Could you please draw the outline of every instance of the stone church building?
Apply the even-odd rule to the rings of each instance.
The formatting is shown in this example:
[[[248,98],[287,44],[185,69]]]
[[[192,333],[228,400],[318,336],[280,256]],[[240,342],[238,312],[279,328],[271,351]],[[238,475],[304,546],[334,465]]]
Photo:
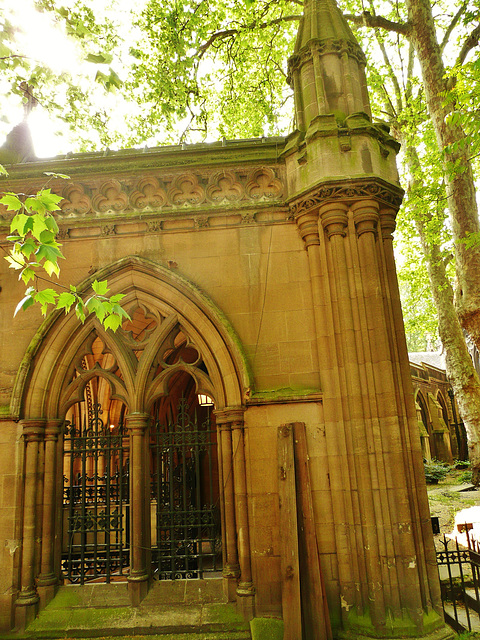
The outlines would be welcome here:
[[[73,313],[54,312],[44,319],[35,307],[13,316],[24,287],[2,259],[0,303],[0,630],[24,630],[66,585],[80,593],[91,583],[124,587],[131,607],[138,607],[158,582],[216,579],[245,618],[284,618],[287,639],[301,640],[294,618],[310,602],[302,617],[323,619],[324,629],[304,638],[448,638],[451,634],[444,626],[417,422],[392,247],[395,218],[402,199],[396,167],[397,144],[384,125],[372,122],[365,76],[365,57],[333,0],[308,0],[288,69],[295,97],[296,129],[290,136],[60,157],[49,161],[32,160],[9,166],[3,190],[32,194],[46,183],[45,171],[68,174],[69,180],[54,178],[48,185],[63,197],[57,217],[64,254],[60,284],[73,284],[88,297],[94,280],[108,279],[111,294],[122,293],[130,319],[114,334],[90,317],[81,325]],[[10,214],[2,209],[0,223],[4,248]]]

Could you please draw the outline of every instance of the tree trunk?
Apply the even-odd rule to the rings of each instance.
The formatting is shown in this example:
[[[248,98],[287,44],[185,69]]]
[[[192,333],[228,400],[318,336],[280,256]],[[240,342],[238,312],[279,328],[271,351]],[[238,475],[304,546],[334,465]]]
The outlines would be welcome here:
[[[410,37],[415,49],[421,67],[427,104],[434,128],[438,147],[444,158],[444,172],[447,189],[447,196],[456,254],[456,280],[455,303],[458,316],[463,327],[470,335],[480,350],[480,244],[468,246],[465,240],[469,235],[480,231],[473,173],[470,158],[470,153],[464,132],[459,124],[452,122],[449,117],[453,110],[452,105],[444,104],[445,98],[443,94],[447,89],[444,66],[439,45],[437,41],[430,0],[406,0],[411,31]]]
[[[427,229],[432,220],[431,214],[426,210],[419,214],[415,221],[427,267],[430,284],[438,318],[439,335],[445,351],[447,376],[453,388],[458,406],[467,434],[470,459],[474,485],[480,485],[480,381],[467,348],[463,333],[455,307],[453,290],[447,275],[444,260],[438,243],[430,241]],[[404,148],[408,169],[411,177],[409,190],[422,190],[421,167],[416,149],[407,143]]]

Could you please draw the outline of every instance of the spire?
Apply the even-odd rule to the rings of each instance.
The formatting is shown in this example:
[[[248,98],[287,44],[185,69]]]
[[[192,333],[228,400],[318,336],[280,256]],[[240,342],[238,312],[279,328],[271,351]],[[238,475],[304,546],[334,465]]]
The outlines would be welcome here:
[[[304,7],[304,17],[300,24],[295,46],[294,52],[297,53],[312,40],[323,41],[323,40],[344,41],[349,41],[358,46],[355,38],[351,30],[337,6],[335,0],[305,0]]]
[[[301,21],[293,54],[289,60],[289,83],[294,87],[297,127],[301,131],[306,131],[316,116],[333,115],[338,124],[343,124],[348,116],[362,112],[370,119],[370,107],[366,84],[365,69],[366,59],[352,32],[334,0],[305,0],[304,15]]]

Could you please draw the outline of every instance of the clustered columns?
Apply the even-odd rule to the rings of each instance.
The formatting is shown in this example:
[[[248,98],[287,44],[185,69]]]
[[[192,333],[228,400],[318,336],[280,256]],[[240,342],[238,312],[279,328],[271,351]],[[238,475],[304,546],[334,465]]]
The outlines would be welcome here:
[[[23,435],[25,446],[25,485],[23,515],[23,535],[21,569],[20,588],[19,595],[15,603],[16,607],[16,628],[23,629],[33,620],[37,612],[39,599],[35,584],[36,568],[35,562],[36,554],[36,541],[38,535],[37,504],[39,487],[41,480],[43,443],[46,421],[42,419],[22,420]]]
[[[238,604],[246,617],[253,617],[253,597],[255,593],[252,577],[247,495],[243,408],[230,408],[215,413],[219,439],[220,490],[221,494],[223,546],[224,550],[224,562],[223,575],[229,583],[228,594],[231,599],[234,595],[233,590],[235,589]]]
[[[428,509],[422,492],[415,487],[415,465],[422,455],[412,455],[419,443],[411,386],[404,363],[408,365],[392,246],[392,233],[395,227],[396,210],[369,196],[361,196],[356,200],[317,201],[308,198],[294,207],[296,223],[308,254],[323,399],[329,480],[332,493],[333,521],[332,535],[324,540],[320,553],[335,553],[338,565],[338,599],[345,629],[362,636],[363,626],[369,618],[365,635],[371,634],[371,625],[379,637],[416,633],[420,636],[442,626],[441,618],[434,615],[431,622],[425,623],[424,611],[439,610],[440,602],[436,578],[429,574],[435,562],[419,522],[428,521]],[[398,626],[392,635],[391,617]],[[337,587],[333,582],[328,588],[334,591]]]
[[[128,577],[130,597],[133,606],[138,606],[148,592],[148,584],[149,576],[147,558],[147,553],[149,538],[147,511],[147,504],[148,498],[147,487],[149,486],[147,472],[149,468],[146,435],[149,422],[149,414],[143,413],[132,413],[126,416],[126,426],[130,436],[131,527],[131,543],[130,572]]]
[[[58,535],[55,521],[57,504],[61,499],[63,470],[62,466],[63,460],[59,451],[59,441],[62,446],[61,432],[63,420],[59,419],[47,420],[44,434],[45,448],[45,464],[43,494],[43,512],[41,562],[40,573],[37,579],[38,591],[44,607],[53,598],[58,579],[55,571],[55,549]]]

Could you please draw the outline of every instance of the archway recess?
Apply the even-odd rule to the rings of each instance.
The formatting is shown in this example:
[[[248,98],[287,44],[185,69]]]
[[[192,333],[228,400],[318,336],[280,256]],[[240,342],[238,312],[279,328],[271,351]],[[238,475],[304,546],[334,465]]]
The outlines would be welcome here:
[[[64,423],[91,392],[121,406],[125,421],[125,434],[129,439],[130,513],[130,552],[129,584],[133,604],[137,605],[145,595],[150,575],[148,558],[149,532],[145,506],[149,498],[150,477],[145,465],[153,407],[168,394],[177,376],[191,377],[195,394],[205,394],[214,400],[216,409],[222,411],[232,408],[243,411],[243,400],[250,389],[250,376],[239,342],[229,322],[209,298],[186,279],[152,262],[136,257],[129,257],[112,264],[81,285],[79,289],[87,295],[93,279],[108,279],[110,294],[123,293],[122,304],[131,317],[115,334],[106,330],[92,317],[81,326],[73,314],[54,313],[41,327],[32,341],[18,374],[14,393],[25,432],[25,456],[29,466],[40,474],[43,463],[52,477],[43,486],[43,513],[39,516],[32,510],[39,497],[25,495],[24,522],[30,523],[41,516],[42,521],[24,528],[21,567],[21,592],[16,604],[18,608],[34,605],[38,601],[36,585],[53,593],[59,578],[59,551],[55,548],[54,532],[62,502],[61,489],[63,472],[61,458],[66,432]],[[34,531],[42,530],[41,550],[34,543]],[[114,417],[109,417],[108,423],[117,429]],[[91,478],[87,467],[82,476]],[[221,509],[224,492],[220,486]]]
[[[76,288],[87,295],[92,281],[108,279],[110,294],[125,293],[122,304],[129,312],[139,307],[163,320],[164,325],[155,337],[149,336],[148,345],[141,346],[145,354],[144,363],[155,356],[168,330],[167,324],[176,323],[201,353],[215,392],[215,407],[220,410],[229,406],[241,406],[251,387],[251,376],[248,364],[235,331],[220,309],[195,285],[176,273],[151,261],[132,255],[101,269]],[[69,400],[65,395],[65,386],[75,356],[94,329],[122,364],[125,371],[125,391],[129,397],[125,401],[131,412],[141,411],[140,404],[155,400],[141,395],[145,391],[146,366],[138,367],[127,353],[131,338],[123,338],[121,329],[115,334],[104,332],[95,319],[90,318],[81,326],[73,313],[65,316],[62,312],[54,312],[42,325],[32,340],[19,369],[13,390],[11,410],[15,417],[57,417],[68,408]]]

